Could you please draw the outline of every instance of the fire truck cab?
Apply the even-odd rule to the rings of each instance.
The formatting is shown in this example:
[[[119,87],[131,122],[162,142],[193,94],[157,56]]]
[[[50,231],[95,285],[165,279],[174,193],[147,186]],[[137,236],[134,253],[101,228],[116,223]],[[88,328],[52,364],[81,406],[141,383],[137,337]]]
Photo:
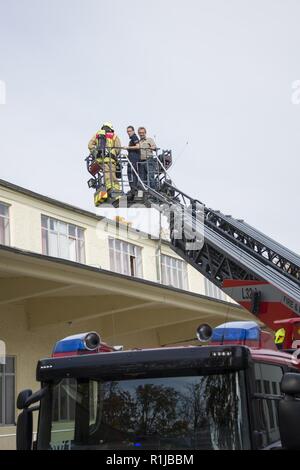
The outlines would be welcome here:
[[[233,450],[254,449],[300,449],[300,436],[297,428],[300,418],[300,362],[295,353],[276,350],[271,333],[262,330],[255,322],[231,322],[212,329],[206,324],[197,329],[197,337],[203,344],[198,345],[124,351],[102,343],[99,336],[93,332],[69,337],[56,343],[51,357],[39,361],[37,367],[37,379],[41,384],[41,389],[35,393],[30,390],[25,390],[18,395],[17,406],[21,411],[17,425],[17,449],[58,450],[95,449],[102,450],[179,450],[229,449]],[[36,438],[33,443],[33,414],[37,410],[39,414]]]

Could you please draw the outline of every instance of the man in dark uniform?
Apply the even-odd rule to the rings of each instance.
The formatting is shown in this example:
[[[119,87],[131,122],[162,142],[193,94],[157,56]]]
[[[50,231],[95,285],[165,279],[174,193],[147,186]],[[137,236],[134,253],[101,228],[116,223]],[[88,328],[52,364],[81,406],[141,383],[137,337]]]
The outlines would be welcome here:
[[[128,164],[128,171],[127,169],[128,179],[131,190],[131,194],[134,195],[137,190],[138,183],[138,179],[135,173],[132,169],[132,166],[137,174],[139,170],[140,154],[140,150],[139,139],[136,134],[133,126],[127,126],[127,133],[129,137],[129,146],[124,148],[128,151],[128,158],[132,165]]]

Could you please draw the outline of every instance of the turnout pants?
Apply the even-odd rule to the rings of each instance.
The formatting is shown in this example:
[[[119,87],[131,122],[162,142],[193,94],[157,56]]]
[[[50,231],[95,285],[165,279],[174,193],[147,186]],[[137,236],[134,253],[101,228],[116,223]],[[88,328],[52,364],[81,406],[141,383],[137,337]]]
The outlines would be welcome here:
[[[116,160],[111,157],[106,157],[104,158],[97,158],[97,161],[100,165],[104,175],[104,181],[107,191],[111,189],[119,191],[120,189],[119,183],[117,178],[116,175]]]

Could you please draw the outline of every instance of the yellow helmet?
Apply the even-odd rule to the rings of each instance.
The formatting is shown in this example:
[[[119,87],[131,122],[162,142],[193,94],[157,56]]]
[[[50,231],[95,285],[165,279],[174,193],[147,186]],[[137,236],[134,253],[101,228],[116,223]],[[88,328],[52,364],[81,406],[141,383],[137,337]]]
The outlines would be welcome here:
[[[113,132],[114,130],[114,128],[112,122],[108,121],[103,123],[103,127],[107,127],[111,129]]]
[[[277,330],[275,334],[275,344],[282,344],[284,342],[285,338],[285,333],[286,333],[284,328],[281,328]]]

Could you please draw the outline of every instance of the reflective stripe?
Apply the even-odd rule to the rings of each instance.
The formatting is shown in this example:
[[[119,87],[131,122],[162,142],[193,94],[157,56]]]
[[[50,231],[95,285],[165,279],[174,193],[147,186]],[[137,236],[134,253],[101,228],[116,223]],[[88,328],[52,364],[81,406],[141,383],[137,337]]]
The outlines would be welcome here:
[[[110,162],[114,164],[116,164],[116,162],[114,158],[110,157],[107,157],[103,158],[97,158],[96,160],[99,164],[104,163],[110,163]]]

